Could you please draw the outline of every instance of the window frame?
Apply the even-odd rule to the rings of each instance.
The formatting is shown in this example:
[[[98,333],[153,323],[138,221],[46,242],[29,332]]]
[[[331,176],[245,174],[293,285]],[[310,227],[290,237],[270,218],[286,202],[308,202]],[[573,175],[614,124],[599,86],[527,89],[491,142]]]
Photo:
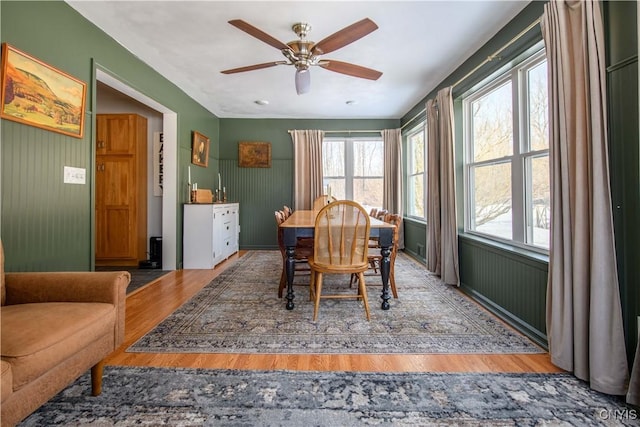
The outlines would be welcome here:
[[[406,131],[404,136],[407,156],[406,159],[407,171],[405,177],[406,181],[405,202],[405,217],[421,222],[427,222],[427,152],[427,125],[426,118],[419,123]],[[413,158],[414,150],[411,149],[411,138],[419,133],[423,133],[423,151],[422,155],[423,167],[423,171],[418,173],[410,170]],[[422,217],[414,214],[410,208],[414,202],[413,193],[411,190],[411,183],[414,177],[422,175],[423,190],[422,193],[422,199],[424,213]]]
[[[528,100],[529,78],[527,72],[546,61],[545,49],[541,47],[524,59],[480,83],[472,90],[462,96],[463,139],[464,225],[464,232],[476,236],[545,254],[550,253],[548,248],[534,244],[532,230],[532,182],[529,169],[530,160],[549,156],[549,148],[532,150],[529,132],[529,104]],[[505,156],[479,161],[473,161],[473,122],[471,118],[473,102],[485,96],[511,81],[512,119],[512,154]],[[473,229],[475,217],[473,170],[478,167],[501,164],[511,164],[511,239],[506,238]]]
[[[381,159],[384,166],[384,143],[381,135],[376,136],[358,137],[346,136],[348,137],[330,137],[325,136],[323,139],[323,145],[328,141],[344,142],[344,170],[345,176],[325,176],[323,171],[323,181],[334,179],[344,179],[345,183],[345,199],[351,200],[355,200],[353,195],[354,191],[354,180],[359,179],[381,179],[384,183],[384,168],[382,176],[355,176],[354,153],[354,142],[367,141],[374,142],[378,142],[382,144],[382,157]],[[324,168],[324,157],[323,159],[323,170]],[[381,208],[381,206],[377,206],[377,208]]]

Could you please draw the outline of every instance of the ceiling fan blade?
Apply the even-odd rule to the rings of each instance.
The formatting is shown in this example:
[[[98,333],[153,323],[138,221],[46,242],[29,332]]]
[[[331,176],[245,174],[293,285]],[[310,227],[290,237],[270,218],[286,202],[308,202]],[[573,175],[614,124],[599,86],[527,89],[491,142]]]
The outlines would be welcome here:
[[[316,55],[330,53],[351,43],[363,37],[377,29],[378,27],[373,21],[368,18],[364,19],[344,28],[320,41],[312,47],[311,52]]]
[[[274,62],[271,62],[258,64],[242,67],[226,70],[221,71],[221,73],[226,74],[230,74],[261,69],[272,67],[274,66],[287,64],[287,61],[278,61]]]
[[[356,77],[372,80],[377,80],[383,73],[376,70],[345,62],[332,60],[326,59],[328,60],[323,60],[317,65],[328,70]]]
[[[289,49],[289,46],[250,24],[242,20],[236,18],[236,20],[227,21],[232,25],[254,37],[280,50]]]

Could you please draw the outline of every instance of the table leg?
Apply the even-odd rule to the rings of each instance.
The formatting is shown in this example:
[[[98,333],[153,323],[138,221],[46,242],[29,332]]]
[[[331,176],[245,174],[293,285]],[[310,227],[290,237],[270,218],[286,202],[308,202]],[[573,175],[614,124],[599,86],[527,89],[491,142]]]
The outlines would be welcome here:
[[[287,289],[286,300],[287,298],[286,309],[291,310],[295,307],[293,302],[294,298],[293,286],[295,269],[295,246],[286,246],[286,267]]]
[[[390,306],[389,301],[391,297],[389,290],[390,261],[391,247],[389,246],[381,246],[381,252],[382,258],[380,262],[380,266],[382,282],[382,292],[381,296],[382,300],[382,304],[381,306],[382,310],[389,310]]]

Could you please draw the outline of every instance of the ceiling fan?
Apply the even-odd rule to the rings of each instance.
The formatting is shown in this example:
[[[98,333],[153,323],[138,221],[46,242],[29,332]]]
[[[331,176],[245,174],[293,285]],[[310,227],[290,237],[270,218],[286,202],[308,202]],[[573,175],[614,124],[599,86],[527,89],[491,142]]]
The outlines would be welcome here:
[[[299,39],[285,44],[259,29],[244,21],[239,19],[227,21],[232,25],[254,37],[280,50],[286,60],[258,64],[221,71],[224,75],[267,68],[279,65],[292,65],[296,67],[295,85],[298,95],[306,93],[310,90],[310,66],[318,66],[331,71],[365,79],[376,80],[381,76],[382,72],[350,63],[328,59],[321,59],[320,56],[337,50],[367,35],[379,27],[372,20],[366,18],[340,30],[317,43],[307,40],[307,35],[312,27],[307,23],[297,23],[292,26],[292,30],[296,33]]]

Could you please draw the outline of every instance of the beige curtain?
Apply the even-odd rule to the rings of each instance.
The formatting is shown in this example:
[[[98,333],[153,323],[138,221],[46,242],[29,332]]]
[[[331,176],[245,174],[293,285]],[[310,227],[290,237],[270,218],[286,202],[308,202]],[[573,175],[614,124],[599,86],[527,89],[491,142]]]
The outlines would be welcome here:
[[[294,197],[293,204],[295,209],[309,210],[313,208],[313,202],[318,196],[322,195],[323,190],[322,183],[323,179],[322,156],[322,144],[324,137],[324,131],[320,130],[293,130],[291,134],[294,152]]]
[[[547,295],[547,330],[551,359],[554,364],[589,382],[591,388],[609,394],[622,395],[627,393],[628,374],[615,253],[608,164],[603,21],[598,1],[573,1],[559,0],[546,3],[541,22],[549,70],[550,167],[551,171],[551,238]]]
[[[459,286],[458,244],[457,235],[457,214],[454,146],[454,124],[452,90],[451,86],[437,92],[436,106],[433,101],[427,101],[427,124],[428,130],[427,171],[428,175],[427,198],[427,221],[428,263],[429,269],[439,275],[444,282],[448,284]]]
[[[452,86],[439,90],[437,95],[438,113],[438,125],[440,157],[440,189],[441,211],[440,217],[441,227],[441,277],[445,283],[459,286],[458,242],[457,233],[457,214],[454,146],[454,121],[452,91]]]
[[[427,130],[427,184],[425,188],[427,205],[427,268],[438,276],[441,276],[440,229],[440,155],[438,142],[438,113],[435,100],[428,100],[426,104]]]
[[[396,213],[403,217],[403,190],[402,186],[403,180],[402,155],[402,141],[400,129],[386,129],[381,131],[384,147],[384,173],[383,196],[383,203],[382,208],[387,210],[391,213]],[[402,223],[401,222],[399,233],[399,248],[404,249],[404,235]]]

